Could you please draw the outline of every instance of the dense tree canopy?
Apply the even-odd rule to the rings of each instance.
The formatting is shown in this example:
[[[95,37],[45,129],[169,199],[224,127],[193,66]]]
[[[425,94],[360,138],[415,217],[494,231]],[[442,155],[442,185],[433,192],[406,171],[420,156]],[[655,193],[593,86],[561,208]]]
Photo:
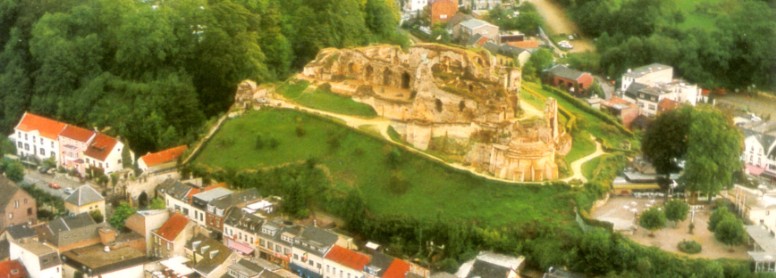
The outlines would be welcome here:
[[[711,197],[724,188],[731,186],[733,181],[733,173],[741,168],[739,156],[743,147],[742,134],[733,124],[730,118],[714,107],[702,105],[697,107],[685,107],[662,114],[648,127],[642,145],[642,150],[644,154],[654,165],[658,173],[665,174],[677,169],[676,161],[682,159],[686,161],[684,170],[680,179],[681,184],[689,191],[707,194]]]
[[[661,229],[661,228],[665,227],[666,223],[666,217],[663,211],[659,210],[656,206],[641,213],[639,217],[639,225],[644,228],[650,231],[650,235],[652,236],[655,230]]]
[[[0,128],[5,134],[12,128],[23,112],[27,110],[86,127],[110,128],[106,132],[124,138],[138,154],[189,141],[196,137],[206,119],[224,112],[231,103],[237,84],[245,78],[261,82],[283,79],[313,58],[321,47],[347,47],[382,41],[401,43],[404,39],[397,31],[397,16],[393,0],[294,0],[282,1],[260,0],[191,0],[169,1],[101,0],[32,0],[28,1],[0,0],[0,92]]]
[[[772,50],[776,42],[776,12],[764,1],[754,0],[732,1],[736,4],[724,6],[725,2],[707,5],[723,5],[716,8],[722,16],[707,24],[709,28],[688,27],[683,29],[679,27],[687,15],[671,0],[556,0],[570,9],[570,13],[583,32],[597,38],[596,44],[601,56],[601,69],[603,74],[614,77],[619,76],[628,69],[655,62],[660,62],[674,66],[678,75],[708,88],[718,87],[743,88],[755,85],[759,88],[776,90],[776,58]],[[705,14],[709,11],[694,11]]]

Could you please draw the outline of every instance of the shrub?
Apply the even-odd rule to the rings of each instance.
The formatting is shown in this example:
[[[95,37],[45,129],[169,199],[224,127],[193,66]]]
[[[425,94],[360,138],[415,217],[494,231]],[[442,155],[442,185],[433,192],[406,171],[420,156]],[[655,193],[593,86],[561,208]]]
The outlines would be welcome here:
[[[295,130],[296,134],[297,137],[301,137],[305,136],[306,132],[306,130],[301,126],[297,126]]]
[[[684,253],[691,254],[696,254],[701,252],[702,248],[701,244],[695,241],[691,240],[690,241],[686,240],[682,240],[677,246],[680,251]]]

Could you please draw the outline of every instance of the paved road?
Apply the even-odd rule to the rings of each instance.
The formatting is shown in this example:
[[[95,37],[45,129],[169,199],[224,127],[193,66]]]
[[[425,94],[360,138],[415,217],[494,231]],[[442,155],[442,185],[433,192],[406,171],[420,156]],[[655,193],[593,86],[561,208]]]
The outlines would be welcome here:
[[[596,79],[600,85],[605,94],[605,99],[610,99],[614,94],[614,86],[613,86],[605,79],[599,76],[595,76]]]
[[[82,184],[79,182],[71,180],[65,177],[61,174],[52,175],[46,174],[42,174],[34,170],[25,169],[24,183],[29,184],[33,184],[38,188],[55,196],[58,196],[63,198],[67,195],[63,193],[65,188],[76,188]],[[48,186],[49,182],[54,182],[60,185],[62,189],[53,189]]]
[[[576,24],[569,19],[562,8],[556,4],[548,0],[527,0],[534,5],[539,13],[544,19],[550,30],[546,30],[553,34],[579,34]],[[580,38],[569,42],[575,47],[568,52],[574,53],[578,52],[595,51],[595,47],[591,40],[584,38]]]

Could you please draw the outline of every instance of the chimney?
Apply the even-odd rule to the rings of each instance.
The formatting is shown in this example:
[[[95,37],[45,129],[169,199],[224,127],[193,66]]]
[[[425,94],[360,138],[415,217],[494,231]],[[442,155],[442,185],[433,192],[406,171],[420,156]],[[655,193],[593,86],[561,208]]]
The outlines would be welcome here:
[[[98,231],[101,242],[103,245],[107,246],[115,242],[116,236],[116,231],[112,229],[108,228],[100,228]]]

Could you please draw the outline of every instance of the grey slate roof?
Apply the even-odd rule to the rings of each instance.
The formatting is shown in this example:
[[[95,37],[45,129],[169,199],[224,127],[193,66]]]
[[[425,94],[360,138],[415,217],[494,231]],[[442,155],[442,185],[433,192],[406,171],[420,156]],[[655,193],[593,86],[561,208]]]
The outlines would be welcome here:
[[[549,74],[567,79],[574,80],[576,80],[583,75],[584,72],[569,68],[563,65],[557,65],[548,70]]]
[[[299,236],[294,239],[294,247],[322,256],[327,253],[330,248],[335,244],[338,239],[337,235],[331,232],[315,227],[305,227]]]
[[[452,28],[452,27],[457,25],[461,22],[474,18],[473,16],[467,14],[461,13],[457,13],[447,21],[447,28]]]
[[[640,83],[634,82],[628,87],[624,93],[625,95],[634,99],[638,98],[638,92],[643,89],[648,87],[647,85]]]
[[[371,274],[380,277],[382,277],[385,272],[391,264],[395,258],[384,254],[380,252],[373,252],[371,255],[372,257],[369,263],[366,267],[367,270],[370,270]]]
[[[241,208],[232,208],[228,210],[228,211],[224,220],[224,224],[246,231],[256,234],[260,234],[264,219],[258,216],[244,212]]]
[[[474,278],[478,277],[485,278],[495,278],[502,277],[506,278],[510,270],[509,268],[484,261],[480,260],[475,260],[474,264],[470,272],[466,277],[469,278]]]
[[[36,235],[35,230],[26,224],[20,224],[16,225],[10,226],[6,228],[6,232],[14,239],[19,239],[23,238],[32,237]]]
[[[0,210],[4,210],[8,203],[11,199],[16,191],[20,189],[14,182],[8,179],[4,176],[0,174],[0,192],[3,192],[3,194],[0,194]]]
[[[232,253],[231,250],[220,242],[216,240],[201,234],[198,234],[186,243],[186,248],[198,254],[202,255],[202,258],[194,265],[194,269],[201,274],[209,274],[219,266],[225,263]],[[216,254],[212,252],[217,251]]]
[[[84,185],[79,187],[69,196],[64,201],[73,204],[77,206],[81,206],[101,201],[105,201],[104,200],[103,196],[95,189],[88,185]]]
[[[226,209],[233,206],[255,200],[261,197],[259,194],[257,189],[251,188],[243,191],[235,192],[229,195],[223,196],[212,200],[209,204],[217,208],[222,209]]]
[[[98,228],[104,226],[101,224],[95,223],[88,213],[83,213],[73,216],[60,217],[51,221],[46,225],[44,225],[40,237],[50,242],[56,246],[65,246],[74,243],[95,238],[99,238],[98,232]]]
[[[194,185],[187,183],[181,183],[179,180],[168,179],[163,182],[157,187],[157,192],[160,194],[167,194],[176,199],[181,200],[188,201],[186,199],[188,194],[194,187]]]

